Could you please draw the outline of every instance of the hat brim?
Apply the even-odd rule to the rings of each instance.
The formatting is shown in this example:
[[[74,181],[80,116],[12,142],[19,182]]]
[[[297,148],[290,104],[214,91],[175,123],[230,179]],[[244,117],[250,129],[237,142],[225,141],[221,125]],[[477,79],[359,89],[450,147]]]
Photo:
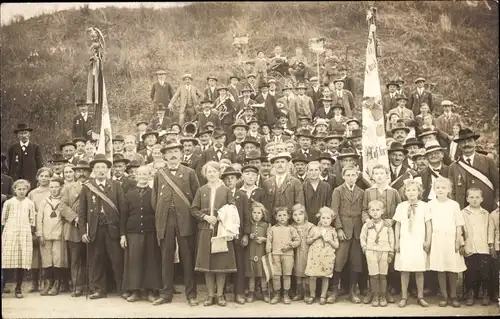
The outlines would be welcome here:
[[[407,147],[417,145],[415,146],[423,147],[423,143],[416,142],[412,142],[410,143],[406,143],[402,146],[405,148]]]
[[[408,101],[408,98],[404,97],[400,97],[395,99],[397,100],[395,101],[404,100]]]
[[[256,146],[258,148],[260,148],[261,145],[260,142],[256,141],[244,141],[240,143],[243,148],[246,144],[252,144]]]
[[[75,146],[77,142],[82,142],[86,143],[87,141],[87,139],[82,137],[78,138],[74,138],[72,141],[74,145],[75,143]]]
[[[68,143],[70,142],[62,144],[61,144],[59,148],[62,152],[62,149],[66,146],[70,145],[74,147],[75,148],[76,148],[76,144],[72,142],[73,143]]]
[[[122,162],[126,164],[124,165],[128,165],[130,162],[130,160],[124,158],[122,159],[113,160],[113,164],[119,163]]]
[[[20,129],[16,129],[13,131],[16,135],[18,132],[27,131],[32,132],[33,130],[32,128],[26,127],[28,128]]]
[[[349,153],[345,154],[341,154],[337,155],[337,159],[341,159],[349,157],[352,157],[357,159],[361,158],[359,157],[361,156],[355,153]]]
[[[148,122],[144,121],[139,121],[141,122],[138,122],[137,121],[136,126],[140,126],[138,125],[142,124],[148,125]]]
[[[399,151],[404,153],[405,155],[408,154],[409,151],[403,148],[399,149],[399,148],[397,149],[388,149],[387,152],[388,154],[392,152],[397,152]]]
[[[237,176],[239,179],[241,176],[241,172],[237,171],[233,171],[228,173],[223,173],[220,175],[220,179],[224,179],[225,177],[233,175],[233,176]]]
[[[291,156],[287,156],[284,155],[280,156],[276,156],[270,159],[269,158],[270,163],[274,163],[276,160],[281,159],[287,159],[288,162],[292,161],[291,160]]]
[[[325,160],[329,160],[333,163],[331,164],[335,164],[336,160],[334,158],[322,156],[318,156],[316,160],[318,161]]]
[[[159,137],[159,133],[157,132],[147,132],[149,133],[144,133],[142,136],[142,140],[145,140],[146,137],[150,135],[155,135],[157,139]]]
[[[407,135],[410,131],[411,130],[407,127],[401,127],[399,128],[395,128],[391,129],[391,133],[393,133],[398,130],[402,130],[406,131]]]
[[[182,151],[184,147],[180,144],[178,145],[172,146],[168,146],[164,147],[161,149],[161,153],[164,154],[166,151],[174,149],[178,149]]]
[[[431,149],[429,149],[425,151],[425,155],[426,155],[430,153],[435,151],[439,151],[444,152],[445,148],[441,147],[434,147]]]
[[[481,136],[478,134],[473,134],[471,135],[457,138],[452,141],[457,142],[464,140],[472,138],[475,140],[476,140]]]
[[[333,139],[337,139],[342,141],[344,138],[343,136],[337,135],[330,135],[332,136],[327,136],[322,139],[326,142]]]
[[[295,135],[297,138],[297,139],[301,137],[304,137],[312,139],[315,137],[313,135],[303,134],[297,133],[299,134],[295,134]]]
[[[185,142],[189,142],[189,141],[193,142],[193,146],[194,144],[195,146],[199,144],[198,140],[194,138],[187,138],[183,139],[180,139],[180,144],[183,144]]]
[[[109,169],[110,167],[111,169],[112,165],[111,161],[102,159],[97,159],[99,160],[94,160],[89,163],[89,167],[92,169],[94,168],[95,164],[100,163],[105,163]]]
[[[238,127],[242,127],[248,130],[248,128],[249,128],[247,124],[235,124],[231,125],[231,130],[233,130]]]
[[[93,169],[89,166],[86,166],[82,167],[74,166],[76,167],[71,167],[73,171],[75,171],[79,169],[88,170],[86,171],[90,171]]]

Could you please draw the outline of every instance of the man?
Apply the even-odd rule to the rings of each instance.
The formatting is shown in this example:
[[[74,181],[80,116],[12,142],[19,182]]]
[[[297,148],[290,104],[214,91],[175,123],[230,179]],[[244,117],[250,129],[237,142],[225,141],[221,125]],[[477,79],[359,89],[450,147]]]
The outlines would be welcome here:
[[[159,70],[154,73],[157,75],[157,82],[154,83],[151,89],[150,97],[152,102],[154,103],[155,109],[160,104],[164,105],[168,105],[172,99],[173,93],[173,89],[170,84],[166,82],[166,71],[162,70]]]
[[[433,110],[433,98],[432,93],[424,88],[426,80],[422,77],[418,77],[414,82],[416,85],[416,89],[410,93],[409,100],[409,107],[413,112],[414,116],[420,113],[420,107],[422,102],[426,102],[429,107],[431,113]]]
[[[248,125],[245,124],[243,120],[239,119],[231,125],[231,129],[236,139],[232,142],[228,144],[227,149],[231,152],[235,153],[237,157],[238,157],[243,150],[243,146],[240,144],[245,140],[248,130]]]
[[[444,177],[448,178],[449,167],[443,163],[443,159],[444,155],[443,153],[444,149],[441,147],[437,141],[429,141],[425,146],[425,156],[428,160],[429,166],[420,173],[415,179],[420,181],[423,189],[422,200],[426,202],[436,198],[433,185],[435,181],[438,177]]]
[[[283,134],[284,129],[282,125],[279,123],[275,123],[272,128],[272,132],[271,141],[276,142],[274,143],[279,143],[287,141],[290,137]],[[261,144],[263,144],[262,142],[261,140]]]
[[[408,134],[410,130],[405,124],[403,120],[398,120],[394,126],[391,131],[392,135],[392,137],[395,141],[400,143],[402,144],[406,141]]]
[[[314,115],[313,113],[313,118],[318,118],[330,120],[334,117],[334,108],[332,107],[333,99],[324,97],[320,99],[322,106],[316,109]],[[343,107],[339,104],[337,104],[337,107],[341,107],[343,111]]]
[[[239,112],[248,108],[252,109],[253,112],[253,110],[252,105],[256,103],[251,97],[253,90],[250,86],[246,85],[241,91],[242,95],[243,95],[242,99],[239,100],[237,104],[237,110],[235,111]]]
[[[152,130],[152,129],[148,128],[142,137],[142,141],[144,142],[145,146],[145,148],[138,152],[140,154],[145,158],[146,164],[152,163],[154,160],[152,156],[152,148],[157,142],[157,138],[158,140],[159,133]]]
[[[311,145],[313,137],[310,131],[308,130],[301,130],[294,135],[297,137],[299,146],[299,150],[291,154],[294,159],[299,153],[304,155],[308,161],[311,161],[316,159],[320,154],[321,153],[317,150],[311,149]]]
[[[449,146],[448,141],[445,134],[443,132],[435,130],[434,128],[429,127],[424,127],[417,136],[424,145],[431,141],[437,141],[445,150]],[[449,152],[444,152],[444,158],[443,160],[446,165],[451,165],[452,161],[448,153]]]
[[[195,138],[188,136],[184,136],[180,139],[180,143],[183,147],[183,154],[182,158],[181,163],[182,164],[194,170],[195,170],[198,165],[198,163],[200,155],[194,152],[195,148],[198,144],[198,140]]]
[[[74,156],[75,157],[77,162],[80,160],[85,159],[86,154],[85,153],[86,139],[83,137],[77,137],[72,140],[73,144],[76,146],[76,150]]]
[[[441,101],[441,106],[443,110],[443,114],[440,115],[436,120],[436,128],[439,129],[451,137],[453,136],[453,126],[458,124],[463,128],[463,123],[461,119],[460,115],[452,112],[452,109],[454,105],[451,101],[447,100]]]
[[[309,161],[303,154],[298,154],[296,158],[292,158],[292,164],[294,165],[295,177],[302,183],[306,180],[307,176],[306,168]]]
[[[275,97],[269,94],[269,84],[265,82],[259,83],[260,94],[255,98],[256,104],[264,104],[264,108],[259,108],[256,115],[259,121],[269,123],[267,124],[273,125],[276,120],[276,115],[279,110],[278,110]]]
[[[321,103],[320,104],[320,99],[322,96],[322,94],[319,83],[319,80],[317,76],[314,76],[310,78],[310,82],[311,86],[309,90],[307,92],[307,96],[308,96],[312,99],[314,107],[314,109],[318,109],[320,107]]]
[[[218,97],[219,95],[216,87],[218,80],[218,78],[212,75],[208,75],[210,76],[207,76],[207,87],[204,91],[204,100],[207,101],[215,101]]]
[[[308,116],[298,116],[298,123],[299,123],[296,129],[298,131],[304,129],[306,129],[311,131],[315,128],[314,127],[312,124],[312,118]]]
[[[268,195],[271,211],[272,213],[278,207],[286,207],[290,209],[296,204],[300,204],[304,205],[304,196],[301,182],[296,178],[288,174],[288,168],[291,157],[289,153],[285,152],[277,154],[269,160],[274,167],[276,175],[274,177],[266,179],[264,182],[263,188]]]
[[[295,98],[292,94],[292,91],[293,87],[289,85],[284,85],[286,86],[282,89],[283,95],[277,102],[277,103],[281,103],[283,106],[283,110],[287,110],[289,119],[288,124],[287,126],[292,129],[294,129],[298,126],[298,122],[296,110],[296,105]]]
[[[246,154],[250,153],[251,152],[260,151],[261,145],[257,139],[247,136],[241,143],[243,150],[236,156],[235,161],[237,163],[244,165],[246,160]]]
[[[333,101],[333,105],[338,104],[342,105],[344,108],[345,116],[349,118],[352,117],[352,112],[355,108],[354,99],[352,92],[348,91],[349,90],[344,89],[344,79],[335,79],[333,82],[335,87],[335,91],[331,95]]]
[[[90,287],[94,291],[88,298],[97,299],[106,297],[107,289],[107,269],[111,267],[116,287],[120,292],[123,269],[123,254],[122,247],[125,248],[126,244],[125,229],[120,226],[121,214],[126,213],[125,198],[122,188],[118,182],[107,178],[108,172],[112,165],[104,154],[96,154],[93,161],[88,164],[93,171],[95,178],[82,185],[80,196],[80,209],[78,217],[79,223],[86,232],[82,236],[82,241],[88,245]]]
[[[320,156],[316,159],[320,164],[321,169],[320,180],[321,180],[327,183],[331,186],[332,190],[336,187],[338,186],[336,182],[335,175],[333,175],[332,171],[333,165],[334,165],[336,161],[331,157],[330,153],[324,152],[320,154]]]
[[[361,156],[357,154],[355,150],[350,147],[342,147],[340,152],[337,156],[337,160],[333,166],[332,170],[336,181],[336,185],[342,185],[345,181],[342,175],[342,171],[344,167],[352,166],[359,167],[358,163],[359,164]],[[356,185],[360,187],[361,189],[365,190],[370,186],[363,179],[360,173],[356,181]]]
[[[397,107],[397,103],[396,99],[398,96],[397,90],[400,88],[399,84],[393,81],[390,81],[386,86],[388,90],[388,92],[387,93],[383,95],[382,100],[383,111],[385,115],[388,115],[389,111]]]
[[[30,141],[32,129],[26,123],[20,123],[14,131],[19,142],[11,145],[8,150],[7,154],[8,168],[8,175],[15,181],[19,179],[25,179],[29,181],[32,189],[36,187],[37,183],[36,176],[38,169],[43,166],[43,162],[41,149],[38,145],[31,142]]]
[[[199,99],[204,96],[198,89],[191,84],[193,77],[189,74],[184,74],[182,78],[184,84],[179,87],[168,104],[168,109],[173,112],[174,111],[173,107],[178,98],[180,104],[178,109],[179,123],[182,127],[185,122],[189,122],[193,121],[196,113],[197,113],[195,108],[198,104]]]
[[[419,139],[412,137],[408,137],[404,143],[403,147],[408,151],[408,155],[405,160],[405,165],[414,170],[418,171],[417,165],[415,161],[413,161],[413,156],[423,147],[423,143],[418,140]]]
[[[256,97],[258,92],[257,93],[256,86],[256,75],[252,73],[251,73],[247,75],[247,79],[248,85],[252,90],[250,97],[254,101]]]
[[[227,88],[229,93],[232,98],[232,102],[235,104],[239,101],[240,97],[240,94],[238,86],[240,79],[237,75],[231,75],[229,78],[229,84]]]
[[[60,152],[56,152],[52,154],[52,158],[49,162],[49,167],[53,170],[54,176],[62,178],[64,166],[69,163],[68,162]]]
[[[419,174],[429,167],[425,152],[425,148],[422,148],[417,151],[412,154],[411,157],[412,162],[415,164],[415,169]],[[410,155],[407,156],[410,157]]]
[[[222,159],[228,159],[233,163],[236,155],[228,149],[224,147],[225,142],[227,134],[224,130],[220,128],[216,128],[212,134],[213,145],[206,150],[202,152],[196,170],[199,179],[202,184],[206,183],[206,179],[201,175],[202,167],[209,161],[216,161],[218,162]]]
[[[258,187],[262,188],[264,179],[265,179],[262,174],[262,162],[268,158],[266,156],[262,156],[260,150],[252,150],[254,151],[245,152],[245,165],[252,165],[256,167],[259,171],[259,172],[256,177],[255,184]],[[243,185],[243,181],[242,180],[237,183],[237,188],[239,188]]]
[[[236,105],[232,98],[232,97],[228,90],[227,86],[221,84],[218,88],[219,96],[214,102],[215,110],[219,113],[219,117],[221,126],[224,131],[229,133],[227,137],[226,142],[228,143],[234,140],[234,136],[231,130],[231,126],[234,122],[237,114],[235,107]],[[225,114],[221,114],[221,110],[223,110]]]
[[[82,237],[84,232],[82,227],[78,227],[78,219],[74,219],[74,215],[78,216],[80,213],[80,196],[83,184],[87,183],[91,172],[91,168],[86,160],[80,160],[75,167],[72,168],[75,173],[76,182],[72,184],[68,187],[64,187],[61,196],[61,202],[65,204],[61,210],[61,214],[67,223],[64,228],[64,238],[67,244],[68,250],[71,275],[71,280],[73,284],[73,288],[72,297],[78,297],[82,295],[85,285],[85,273],[89,270],[84,269],[86,256],[85,245],[82,241]]]
[[[499,170],[493,159],[485,155],[479,154],[476,150],[477,145],[476,141],[480,136],[468,128],[464,128],[459,131],[458,138],[454,139],[458,146],[462,152],[462,156],[456,161],[451,164],[449,168],[448,178],[452,181],[452,188],[451,197],[460,204],[461,210],[468,205],[466,201],[466,193],[469,188],[479,188],[483,193],[483,198],[482,207],[489,212],[493,211],[498,206],[495,202],[495,196],[498,192],[499,186]]]
[[[130,162],[130,160],[126,159],[122,154],[118,153],[113,153],[112,174],[112,179],[118,182],[122,187],[124,194],[126,194],[130,188],[136,184],[126,176],[126,172],[127,166]]]
[[[92,140],[92,130],[93,120],[92,116],[88,114],[88,105],[86,101],[82,99],[77,99],[75,104],[79,109],[79,114],[73,118],[72,130],[72,134],[73,138],[78,137],[84,137],[88,140]]]
[[[149,124],[149,127],[153,130],[157,132],[164,131],[162,130],[167,130],[171,123],[171,117],[166,117],[166,109],[162,103],[158,103],[157,106],[156,117],[152,118]]]
[[[335,161],[337,160],[337,156],[339,153],[339,148],[343,140],[343,135],[339,132],[333,131],[331,134],[324,138],[325,143],[326,141],[327,151],[330,155]]]
[[[402,189],[405,179],[411,179],[418,174],[417,172],[404,165],[404,161],[406,156],[407,156],[408,152],[403,146],[400,142],[395,141],[391,145],[389,149],[387,150],[389,158],[390,174],[391,181],[390,186],[399,191],[402,196]]]
[[[406,107],[406,103],[408,99],[407,97],[403,95],[399,95],[396,99],[397,105],[397,107],[390,110],[387,114],[387,118],[386,127],[390,127],[390,115],[394,113],[398,115],[400,120],[405,121],[414,119],[414,115],[413,111],[407,108]]]
[[[348,139],[347,140],[352,147],[355,151],[361,158],[362,154],[362,131],[361,129],[357,129],[352,131],[350,136],[346,138]],[[361,168],[362,163],[359,163],[358,167],[359,165]]]
[[[75,165],[76,165],[78,160],[75,155],[76,151],[76,146],[73,141],[69,141],[64,143],[60,144],[59,149],[63,155],[65,160],[69,163]]]
[[[328,128],[329,131],[346,131],[346,128],[347,124],[353,121],[358,121],[354,118],[349,119],[343,115],[344,111],[344,107],[340,104],[336,104],[332,106],[332,110],[333,116],[329,119]]]
[[[220,119],[217,113],[213,109],[213,105],[212,100],[209,100],[205,98],[202,102],[201,100],[201,106],[202,112],[199,112],[196,116],[197,126],[199,130],[202,130],[207,123],[212,123],[216,126],[219,127],[221,124]]]
[[[403,86],[405,83],[401,76],[396,76],[390,79],[393,83],[394,82],[399,85],[399,86],[396,92],[398,96],[403,95],[407,95],[407,91]]]
[[[145,148],[145,146],[142,138],[148,127],[148,122],[143,120],[137,122],[136,125],[137,130],[135,135],[137,143],[137,151],[140,151]]]
[[[123,154],[124,150],[124,139],[123,135],[118,134],[112,139],[113,149],[113,154]]]
[[[194,266],[195,245],[194,241],[195,231],[195,221],[190,212],[191,203],[199,187],[199,182],[194,170],[188,167],[180,165],[183,146],[174,142],[170,142],[162,149],[167,165],[156,172],[153,180],[152,197],[152,205],[155,209],[157,237],[161,252],[162,264],[162,274],[163,288],[158,299],[154,301],[154,305],[172,302],[174,291],[174,258],[177,240],[183,271],[186,297],[190,306],[198,306]]]
[[[296,88],[297,92],[297,94],[295,99],[296,109],[296,115],[298,118],[301,117],[307,117],[312,119],[314,111],[315,110],[313,101],[310,96],[305,95],[307,88],[304,83],[299,83]]]
[[[212,142],[211,137],[212,131],[205,128],[200,128],[198,134],[194,136],[199,139],[199,145],[196,146],[195,152],[199,155],[205,151],[212,146]]]
[[[313,144],[313,148],[319,151],[320,151],[320,153],[326,152],[326,142],[323,140],[327,137],[327,133],[326,131],[324,132],[317,132],[314,137]]]
[[[344,65],[340,65],[338,68],[338,70],[340,73],[340,79],[343,80],[345,90],[347,90],[351,93],[354,98],[355,94],[355,82],[353,78],[347,75],[348,68]]]

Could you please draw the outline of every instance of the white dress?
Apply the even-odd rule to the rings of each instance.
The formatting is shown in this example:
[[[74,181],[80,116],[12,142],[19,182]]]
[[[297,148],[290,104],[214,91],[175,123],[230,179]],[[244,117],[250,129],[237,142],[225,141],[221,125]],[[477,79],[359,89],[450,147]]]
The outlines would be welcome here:
[[[460,253],[455,251],[456,228],[465,224],[459,205],[456,201],[449,199],[443,202],[435,199],[428,203],[430,208],[433,227],[431,248],[429,257],[430,261],[430,270],[441,272],[451,272],[458,273],[466,270],[464,258]]]
[[[418,201],[415,210],[415,215],[413,218],[411,233],[409,230],[409,222],[408,215],[409,205],[408,201],[400,203],[397,207],[393,220],[400,223],[400,238],[399,242],[400,246],[400,252],[395,254],[395,270],[409,272],[420,272],[429,270],[429,261],[428,254],[424,251],[423,246],[425,239],[425,222],[431,220],[431,216],[428,204],[422,201]]]

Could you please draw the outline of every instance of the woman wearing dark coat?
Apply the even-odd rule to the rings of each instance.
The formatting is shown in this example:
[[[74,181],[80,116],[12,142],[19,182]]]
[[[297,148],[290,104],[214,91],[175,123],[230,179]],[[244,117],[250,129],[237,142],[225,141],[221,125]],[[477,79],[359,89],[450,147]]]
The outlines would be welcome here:
[[[161,257],[156,235],[155,220],[155,214],[151,203],[152,191],[148,184],[150,168],[146,166],[142,166],[137,169],[136,176],[137,184],[129,188],[125,195],[127,212],[122,219],[120,227],[125,230],[127,241],[120,243],[125,250],[124,267],[122,286],[123,290],[132,293],[126,300],[130,302],[136,301],[140,299],[140,291],[144,289],[150,302],[154,302],[157,297],[158,290],[162,288],[161,263]]]

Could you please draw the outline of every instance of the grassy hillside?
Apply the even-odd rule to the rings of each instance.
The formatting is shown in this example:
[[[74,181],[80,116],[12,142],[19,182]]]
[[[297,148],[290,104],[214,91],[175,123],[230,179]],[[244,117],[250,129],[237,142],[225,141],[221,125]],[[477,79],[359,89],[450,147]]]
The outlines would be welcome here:
[[[370,4],[365,2],[322,2],[317,3],[198,3],[184,7],[158,10],[148,9],[123,9],[111,8],[92,10],[85,8],[55,13],[17,22],[1,28],[1,74],[2,150],[14,140],[12,130],[20,120],[36,127],[35,140],[43,146],[48,157],[56,148],[56,142],[70,137],[70,122],[76,111],[73,105],[74,98],[83,96],[86,84],[86,67],[89,55],[85,29],[93,25],[102,31],[106,39],[105,74],[114,131],[122,132],[142,116],[150,113],[149,91],[153,78],[150,73],[159,68],[165,68],[168,79],[175,87],[179,84],[181,74],[191,72],[199,89],[204,87],[206,74],[213,73],[225,81],[235,65],[236,53],[232,46],[233,33],[247,33],[251,35],[250,52],[252,58],[261,49],[268,53],[279,43],[291,57],[297,44],[306,48],[309,37],[325,36],[337,55],[343,56],[349,44],[349,63],[358,84],[358,95],[362,95],[362,87],[367,29],[365,20],[366,10]],[[490,1],[491,11],[482,2],[476,7],[470,7],[464,2],[377,2],[379,14],[378,29],[382,55],[379,60],[381,82],[385,83],[391,75],[400,74],[410,84],[418,75],[438,84],[435,91],[440,99],[447,98],[460,104],[459,110],[468,124],[483,131],[495,131],[498,124],[498,5]],[[30,57],[36,51],[39,57]]]

